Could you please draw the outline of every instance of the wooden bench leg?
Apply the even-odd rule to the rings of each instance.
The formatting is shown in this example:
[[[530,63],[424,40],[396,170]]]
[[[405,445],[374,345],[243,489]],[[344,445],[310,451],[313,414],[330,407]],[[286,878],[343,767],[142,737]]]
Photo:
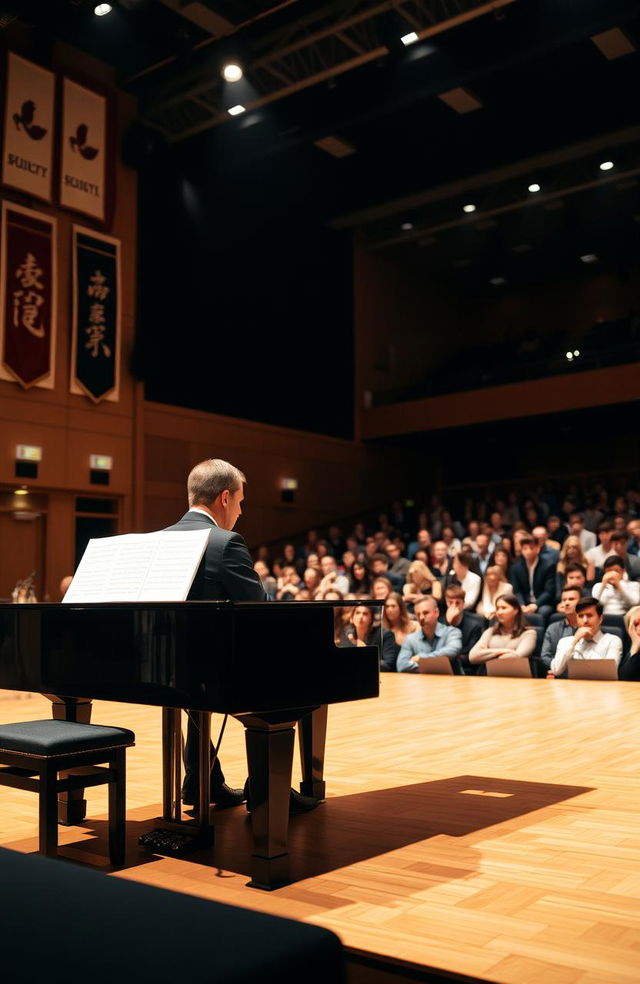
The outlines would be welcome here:
[[[126,750],[122,748],[116,752],[109,762],[109,768],[115,772],[115,779],[109,783],[109,852],[111,864],[115,866],[122,866],[125,860],[126,824]]]
[[[57,771],[55,764],[45,763],[41,768],[39,780],[39,852],[46,856],[55,857],[57,852]]]

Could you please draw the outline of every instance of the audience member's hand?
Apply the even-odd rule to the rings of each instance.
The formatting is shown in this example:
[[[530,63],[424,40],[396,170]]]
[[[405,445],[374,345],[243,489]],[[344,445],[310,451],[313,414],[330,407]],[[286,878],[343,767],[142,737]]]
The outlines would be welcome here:
[[[581,639],[591,639],[593,635],[591,628],[587,626],[580,626],[576,631],[573,637],[573,649],[575,646]]]
[[[530,603],[521,607],[524,614],[529,614],[537,612],[537,605],[534,603]]]
[[[460,607],[455,603],[448,606],[445,617],[448,624],[451,624],[455,618],[457,618],[460,612]]]
[[[555,674],[550,670],[547,671],[546,678],[549,679],[555,679]]]
[[[622,579],[622,575],[620,571],[613,569],[611,569],[604,573],[602,580],[602,584],[611,584],[613,588],[617,589],[619,586]]]

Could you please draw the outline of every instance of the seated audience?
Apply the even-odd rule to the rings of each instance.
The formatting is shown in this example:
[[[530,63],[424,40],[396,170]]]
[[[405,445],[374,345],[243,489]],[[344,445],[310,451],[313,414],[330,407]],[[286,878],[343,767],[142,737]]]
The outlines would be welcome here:
[[[623,615],[632,607],[640,603],[640,583],[627,580],[623,561],[617,555],[612,555],[605,560],[603,570],[602,580],[593,587],[593,597],[601,602],[605,615]]]
[[[628,544],[628,553],[634,556],[640,555],[640,519],[633,519],[627,524]]]
[[[571,534],[565,540],[560,552],[556,565],[556,578],[557,590],[559,591],[564,583],[565,573],[569,564],[579,564],[586,572],[586,578],[589,583],[593,583],[595,576],[595,567],[588,561],[577,536]]]
[[[397,650],[393,633],[385,629],[381,629],[380,624],[375,624],[373,611],[369,607],[359,605],[351,609],[351,618],[352,632],[346,634],[352,646],[378,646],[380,657],[380,670],[384,672],[394,672],[396,668]]]
[[[476,541],[476,548],[473,554],[479,574],[485,576],[487,569],[493,562],[492,556],[494,552],[494,545],[491,541],[487,533],[482,532],[477,534]]]
[[[279,581],[276,596],[276,600],[292,600],[296,598],[302,586],[299,576],[294,566],[285,566],[282,571],[282,575]]]
[[[410,563],[408,557],[402,556],[402,548],[399,541],[390,541],[385,549],[391,563],[390,572],[402,578],[403,583],[404,582]]]
[[[521,539],[522,556],[514,563],[510,573],[510,580],[513,585],[515,594],[521,606],[524,614],[528,614],[538,612],[546,621],[552,612],[555,604],[555,566],[552,562],[543,560],[539,556],[539,548],[532,536],[528,535]]]
[[[444,620],[446,624],[459,629],[462,639],[460,654],[452,663],[454,671],[459,674],[464,673],[464,667],[469,665],[468,660],[468,655],[470,651],[480,638],[483,628],[483,619],[474,613],[465,610],[465,593],[462,586],[451,584],[445,590],[445,615]]]
[[[445,589],[450,584],[458,584],[463,588],[465,596],[465,609],[473,610],[478,601],[482,583],[481,577],[470,569],[471,555],[462,550],[453,557],[449,573],[442,584]]]
[[[558,643],[557,649],[550,666],[550,675],[557,677],[564,673],[569,659],[614,659],[619,666],[622,655],[622,643],[619,637],[611,633],[602,633],[601,628],[603,616],[603,605],[594,597],[580,599],[576,606],[577,628],[573,636],[561,638]]]
[[[445,577],[449,573],[450,564],[447,547],[444,541],[439,540],[434,543],[432,550],[432,561],[431,568],[434,574],[440,579]]]
[[[336,560],[332,555],[327,554],[321,558],[320,563],[322,578],[319,589],[322,593],[332,587],[339,591],[343,597],[349,590],[349,580],[347,576],[338,572]]]
[[[404,601],[399,593],[391,592],[387,598],[383,610],[382,624],[383,629],[391,631],[394,637],[398,653],[408,635],[418,630],[420,624],[411,618]]]
[[[487,568],[482,589],[481,597],[476,607],[476,613],[488,620],[492,620],[495,616],[496,608],[496,601],[499,596],[513,593],[512,585],[504,579],[504,575],[503,568],[496,564]]]
[[[614,530],[613,524],[605,520],[598,525],[598,533],[599,545],[587,551],[586,555],[587,561],[595,567],[602,569],[605,561],[613,552],[610,541]]]
[[[370,597],[371,593],[371,581],[367,566],[361,560],[356,560],[352,566],[349,575],[349,591],[357,596],[365,596]]]
[[[264,590],[269,600],[274,600],[277,592],[277,581],[270,573],[267,563],[264,560],[260,559],[254,563],[254,571],[258,574]]]
[[[570,514],[568,523],[569,533],[578,538],[583,551],[584,552],[597,547],[597,538],[595,533],[585,528],[584,516],[578,512],[574,512]]]
[[[628,540],[626,532],[617,531],[612,534],[610,542],[611,547],[615,554],[623,563],[628,579],[634,581],[640,579],[640,557],[629,554],[628,549]]]
[[[547,545],[559,552],[568,532],[557,515],[550,515],[546,523],[547,537]]]
[[[406,603],[411,604],[415,607],[418,600],[427,595],[433,595],[438,601],[442,596],[440,583],[425,563],[419,560],[414,560],[411,564],[407,573],[407,578],[401,592]]]
[[[485,663],[493,659],[516,658],[530,658],[534,653],[537,641],[536,630],[527,626],[521,606],[517,597],[512,594],[499,596],[496,602],[496,623],[485,630],[469,654],[470,664]]]
[[[630,640],[630,648],[628,656],[626,660],[620,669],[619,678],[623,680],[636,681],[640,681],[640,606],[635,606],[628,611],[624,617],[625,627]]]
[[[391,583],[394,590],[401,590],[405,580],[402,576],[394,574],[390,571],[390,563],[389,558],[385,552],[377,552],[372,556],[370,566],[371,573],[375,577],[383,577],[388,578]]]
[[[459,538],[455,536],[454,529],[450,526],[442,526],[441,539],[446,545],[448,556],[452,557],[460,551],[461,547],[461,543]]]
[[[314,599],[319,590],[321,581],[321,572],[315,568],[307,567],[304,572],[303,579],[305,589],[309,592],[309,598]]]
[[[416,540],[409,543],[407,550],[407,556],[409,560],[413,560],[417,551],[420,549],[426,550],[428,552],[431,546],[431,537],[429,531],[425,528],[420,528],[417,533]]]
[[[551,623],[547,628],[545,632],[541,649],[541,659],[546,671],[550,669],[551,662],[556,653],[559,640],[565,637],[573,636],[577,626],[576,606],[582,597],[581,589],[577,586],[565,586],[562,590],[561,599],[557,607],[558,612],[562,613],[564,618]]]
[[[495,548],[492,558],[492,564],[501,568],[503,579],[508,582],[509,580],[509,574],[512,562],[510,551],[501,545]]]
[[[372,597],[377,600],[386,600],[393,591],[393,585],[389,578],[385,576],[374,577],[372,584]]]
[[[564,582],[561,586],[561,590],[565,587],[575,587],[579,588],[582,596],[590,596],[591,593],[586,584],[586,570],[580,563],[568,563],[565,569]],[[560,611],[559,605],[557,610]]]
[[[407,636],[398,654],[397,667],[398,672],[417,672],[420,660],[442,655],[452,659],[458,656],[462,647],[462,637],[459,629],[438,621],[439,611],[437,603],[433,597],[424,597],[416,602],[415,611],[420,627],[417,631]]]
[[[490,530],[488,531],[494,546],[498,546],[501,542],[505,532],[504,527],[502,514],[498,511],[493,511],[490,516]]]

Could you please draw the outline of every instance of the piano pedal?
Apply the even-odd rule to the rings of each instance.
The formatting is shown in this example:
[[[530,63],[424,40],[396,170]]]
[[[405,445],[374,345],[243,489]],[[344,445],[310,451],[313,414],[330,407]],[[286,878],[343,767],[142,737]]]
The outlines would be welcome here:
[[[171,856],[178,856],[211,846],[213,839],[212,834],[204,835],[200,833],[183,832],[171,829],[156,828],[138,837],[138,845],[154,853]]]

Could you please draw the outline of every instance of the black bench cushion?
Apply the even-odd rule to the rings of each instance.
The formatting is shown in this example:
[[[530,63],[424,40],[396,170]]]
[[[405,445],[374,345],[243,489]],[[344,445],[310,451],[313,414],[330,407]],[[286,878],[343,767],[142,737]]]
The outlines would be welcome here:
[[[115,747],[134,745],[135,735],[131,730],[114,727],[47,719],[36,721],[0,725],[0,750],[4,750],[39,756],[56,756]]]
[[[210,984],[345,984],[345,961],[343,947],[335,934],[319,927],[151,887],[47,858],[0,849],[0,923],[2,939],[8,941],[1,954],[1,976],[9,984],[32,984],[36,980],[52,984],[67,984],[77,976],[94,984],[133,982],[137,984],[171,984],[182,981]],[[216,869],[210,868],[212,881]]]

